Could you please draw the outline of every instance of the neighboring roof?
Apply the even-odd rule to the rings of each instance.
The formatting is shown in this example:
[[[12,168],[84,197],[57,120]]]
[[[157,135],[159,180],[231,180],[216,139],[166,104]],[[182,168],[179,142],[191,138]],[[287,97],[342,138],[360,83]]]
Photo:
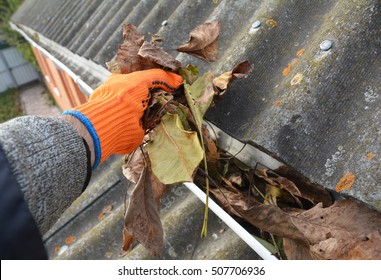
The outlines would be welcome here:
[[[378,0],[356,1],[323,0],[317,1],[287,1],[273,0],[251,1],[210,1],[176,0],[110,1],[90,0],[86,1],[26,0],[11,20],[33,36],[37,31],[40,43],[93,87],[99,85],[106,76],[105,63],[113,57],[118,45],[122,40],[121,23],[133,23],[144,33],[158,33],[165,38],[164,49],[170,52],[188,39],[189,32],[197,25],[206,21],[220,21],[222,26],[219,41],[219,60],[215,63],[205,63],[183,54],[176,57],[185,64],[196,64],[204,71],[210,70],[216,73],[230,70],[236,62],[247,59],[254,64],[253,73],[246,79],[237,81],[207,114],[207,118],[228,134],[239,140],[252,143],[293,167],[312,181],[332,190],[347,172],[356,175],[354,185],[342,193],[360,200],[381,212],[381,109],[381,56],[381,5]],[[175,219],[176,226],[181,222],[199,226],[200,222],[189,213],[184,217]],[[75,256],[81,258],[94,257],[84,246]],[[322,50],[320,46],[327,39],[334,45],[328,50]],[[178,251],[183,245],[173,249],[179,258],[186,258]],[[108,232],[114,230],[118,233],[120,228],[107,227]],[[103,246],[102,237],[98,236],[99,246]],[[258,28],[252,27],[257,21],[261,21]],[[116,215],[121,218],[123,211],[119,210]],[[205,248],[212,246],[205,240]],[[183,203],[191,205],[187,198]]]

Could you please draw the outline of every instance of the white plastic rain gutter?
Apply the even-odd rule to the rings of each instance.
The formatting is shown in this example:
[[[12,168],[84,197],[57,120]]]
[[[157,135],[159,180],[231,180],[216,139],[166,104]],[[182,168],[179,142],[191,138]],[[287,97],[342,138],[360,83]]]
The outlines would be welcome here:
[[[60,61],[58,60],[46,50],[40,46],[33,40],[21,29],[17,27],[14,23],[10,22],[9,22],[12,29],[13,29],[21,34],[31,45],[37,49],[46,57],[52,61],[53,61],[56,66],[63,71],[67,73],[84,93],[89,96],[93,91],[93,89],[89,86],[77,75],[70,69]]]
[[[217,204],[209,197],[208,204],[208,208],[212,211],[227,225],[245,242],[264,260],[277,260],[277,258],[273,255],[258,241],[249,233],[237,222]],[[205,204],[206,200],[206,195],[198,186],[193,183],[182,183]]]
[[[227,213],[211,199],[209,199],[208,204],[209,209],[213,212],[227,225],[264,260],[278,260],[275,256],[258,241]],[[257,162],[258,158],[269,167],[275,166],[277,167],[281,165],[281,164],[265,154],[251,146],[246,146],[238,141],[228,136],[216,127],[214,125],[212,130],[222,137],[222,138],[219,144],[230,148],[230,153],[235,154],[239,149],[244,158],[238,158],[245,162],[253,160]],[[64,64],[30,38],[24,31],[11,22],[10,23],[11,27],[22,35],[30,44],[41,52],[45,56],[55,63],[57,67],[68,74],[75,82],[78,86],[86,95],[90,95],[94,90],[83,81],[83,80]],[[206,200],[206,195],[198,186],[193,183],[184,183],[185,186],[205,204]]]

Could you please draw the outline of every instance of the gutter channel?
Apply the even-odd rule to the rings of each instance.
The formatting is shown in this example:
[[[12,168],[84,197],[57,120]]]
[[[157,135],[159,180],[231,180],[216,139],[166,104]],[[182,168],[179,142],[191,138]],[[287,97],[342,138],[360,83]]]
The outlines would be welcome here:
[[[276,169],[284,164],[275,159],[251,145],[243,143],[230,136],[214,125],[208,122],[208,128],[210,131],[210,135],[216,135],[220,146],[226,151],[237,156],[237,158],[249,166],[254,167],[258,162],[267,166],[272,169]],[[209,209],[213,212],[228,226],[249,246],[264,260],[278,260],[275,256],[237,222],[224,210],[209,197]],[[11,28],[21,34],[30,44],[41,52],[44,56],[48,58],[61,70],[68,74],[74,81],[82,92],[89,96],[91,95],[94,90],[82,80],[80,76],[76,75],[74,72],[45,49],[39,45],[32,39],[21,29],[17,25],[12,22],[9,22]],[[189,190],[205,204],[206,198],[206,194],[198,186],[193,183],[183,183]]]

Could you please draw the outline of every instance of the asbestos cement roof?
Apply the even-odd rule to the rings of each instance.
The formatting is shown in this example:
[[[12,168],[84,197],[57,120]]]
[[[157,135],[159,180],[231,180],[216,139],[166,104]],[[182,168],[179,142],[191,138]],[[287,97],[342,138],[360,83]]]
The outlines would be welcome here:
[[[355,185],[341,193],[363,202],[381,212],[381,55],[381,2],[377,0],[347,0],[284,1],[278,0],[243,1],[145,0],[110,1],[90,0],[82,1],[26,0],[11,19],[94,88],[106,78],[105,62],[111,59],[122,40],[122,23],[136,24],[143,34],[158,33],[165,38],[163,48],[176,55],[172,50],[187,40],[189,32],[196,26],[204,22],[220,21],[219,58],[217,63],[205,63],[183,54],[176,56],[183,64],[196,64],[204,71],[219,73],[230,70],[238,61],[247,59],[255,66],[248,79],[238,80],[207,114],[207,119],[234,138],[250,143],[292,167],[313,182],[333,191],[341,178],[348,173],[355,175]],[[111,170],[95,176],[90,187],[99,191],[86,193],[72,209],[76,209],[47,242],[54,257],[53,248],[74,232],[80,237],[60,258],[116,258],[116,249],[121,247],[120,235],[123,215],[122,206],[124,200],[122,196],[127,183],[121,177],[120,162],[116,162]],[[185,190],[180,187],[171,193],[169,201],[175,201],[162,212],[167,240],[165,258],[257,258],[255,254],[234,234],[215,218],[211,225],[213,234],[195,246],[194,242],[200,230],[203,204]],[[111,203],[115,205],[113,212],[100,223],[95,216],[104,206]],[[150,258],[139,246],[126,258]],[[89,246],[93,238],[97,247]]]

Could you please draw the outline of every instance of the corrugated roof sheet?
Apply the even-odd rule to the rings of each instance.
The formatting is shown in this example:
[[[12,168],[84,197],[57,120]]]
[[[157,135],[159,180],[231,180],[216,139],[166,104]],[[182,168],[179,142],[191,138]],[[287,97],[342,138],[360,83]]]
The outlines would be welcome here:
[[[99,85],[107,72],[94,76],[94,72],[99,72],[96,64],[105,67],[105,62],[113,57],[118,44],[122,41],[121,23],[133,23],[144,33],[159,33],[165,38],[164,49],[174,54],[171,50],[187,40],[189,32],[197,25],[206,21],[221,21],[222,27],[219,42],[219,62],[206,64],[184,54],[176,56],[184,64],[196,64],[204,71],[211,70],[216,73],[230,70],[237,61],[247,59],[254,64],[254,70],[248,79],[237,81],[206,115],[208,119],[233,137],[257,146],[290,165],[312,181],[333,190],[344,174],[349,173],[356,175],[355,184],[343,193],[360,200],[377,210],[381,211],[381,147],[381,109],[381,58],[381,3],[377,0],[348,0],[289,1],[273,0],[251,1],[177,1],[164,0],[122,1],[88,1],[26,0],[11,20],[24,28],[30,35],[39,34],[41,43],[93,87]],[[63,241],[64,236],[74,233],[84,237],[60,257],[71,258],[95,258],[99,248],[103,251],[97,258],[114,257],[120,245],[115,237],[120,233],[122,212],[116,205],[112,215],[101,221],[108,234],[104,234],[100,227],[91,228],[98,223],[94,217],[87,216],[87,212],[95,214],[107,203],[121,204],[120,197],[124,185],[118,181],[109,190],[99,187],[99,192],[89,192],[86,196],[95,198],[93,202],[83,202],[85,210],[80,212],[56,234],[47,241],[52,248]],[[181,233],[179,222],[184,223],[184,234],[189,236],[188,229],[197,234],[201,215],[196,213],[173,217],[175,212],[181,213],[180,209],[203,208],[185,194],[176,210],[162,213],[169,221],[165,222],[168,243],[165,258],[188,258],[184,248],[195,248],[193,243],[186,244]],[[209,237],[192,257],[218,258],[223,254],[232,254],[231,250],[216,251],[214,244],[224,243],[217,233],[217,238]],[[322,50],[320,44],[327,39],[334,45],[328,50]],[[118,163],[115,171],[102,176],[121,176]],[[242,254],[226,256],[239,258],[254,257],[252,253]],[[131,258],[140,257],[149,258],[145,253],[132,253]],[[99,236],[84,232],[86,223],[88,231],[98,230]],[[95,238],[98,249],[88,245],[91,238]],[[172,220],[179,228],[171,232]],[[251,26],[257,21],[261,21],[258,29]],[[227,231],[220,235],[232,238]],[[110,184],[109,179],[104,179],[104,184]],[[219,244],[227,249],[230,244]],[[164,20],[168,21],[166,25],[161,25]]]

